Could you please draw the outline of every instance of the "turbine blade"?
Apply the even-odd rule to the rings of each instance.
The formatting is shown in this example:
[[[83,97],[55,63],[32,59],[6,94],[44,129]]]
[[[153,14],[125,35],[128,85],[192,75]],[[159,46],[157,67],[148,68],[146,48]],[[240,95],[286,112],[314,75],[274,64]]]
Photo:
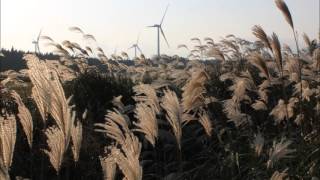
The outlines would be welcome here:
[[[130,47],[127,49],[129,50],[131,49],[134,48],[134,45]]]
[[[160,27],[160,29],[161,33],[165,40],[169,48],[170,48],[170,46],[164,33],[163,29]]]
[[[160,27],[161,26],[163,22],[167,12],[169,5],[169,3],[166,8],[165,12],[160,23]]]
[[[37,42],[39,42],[40,36],[41,36],[42,28],[41,28],[37,38]]]
[[[141,54],[143,54],[142,51],[138,45],[137,48]]]
[[[145,26],[149,28],[157,27],[154,25],[150,26]]]

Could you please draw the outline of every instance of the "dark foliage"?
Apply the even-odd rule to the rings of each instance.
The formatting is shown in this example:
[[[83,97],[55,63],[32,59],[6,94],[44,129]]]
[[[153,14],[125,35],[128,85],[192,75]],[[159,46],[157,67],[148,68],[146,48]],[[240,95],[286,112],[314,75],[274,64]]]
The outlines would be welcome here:
[[[108,141],[99,133],[94,132],[93,123],[104,122],[104,115],[107,109],[112,109],[112,98],[122,94],[125,104],[133,104],[132,96],[133,94],[132,90],[133,84],[127,77],[116,77],[112,75],[103,75],[91,72],[82,74],[75,80],[64,85],[66,96],[74,94],[73,102],[79,115],[86,109],[88,109],[88,117],[83,123],[83,142],[79,161],[76,165],[73,161],[70,148],[66,153],[60,174],[57,176],[50,164],[49,159],[43,150],[48,148],[46,144],[46,138],[44,134],[44,129],[52,124],[51,117],[44,125],[39,113],[35,104],[31,98],[27,98],[32,94],[26,94],[22,96],[25,104],[31,112],[34,122],[34,140],[32,149],[29,148],[21,126],[18,122],[17,138],[13,160],[10,172],[12,178],[19,176],[32,178],[33,180],[52,179],[70,179],[75,180],[98,179],[102,179],[102,170],[100,165],[99,156],[102,154],[104,146]],[[16,114],[18,109],[11,99],[4,98],[7,96],[0,96],[0,103],[1,107],[5,107],[10,112]],[[15,89],[17,92],[22,91],[19,89]]]
[[[20,71],[18,70],[24,69],[26,68],[26,64],[24,60],[23,59],[23,55],[27,53],[32,53],[19,50],[17,50],[13,48],[11,48],[11,50],[2,49],[1,52],[3,53],[4,57],[0,57],[0,72],[2,71],[11,70]],[[38,54],[39,58],[44,59],[51,60],[55,59],[59,59],[59,56],[55,55],[51,53],[48,53],[44,54]]]

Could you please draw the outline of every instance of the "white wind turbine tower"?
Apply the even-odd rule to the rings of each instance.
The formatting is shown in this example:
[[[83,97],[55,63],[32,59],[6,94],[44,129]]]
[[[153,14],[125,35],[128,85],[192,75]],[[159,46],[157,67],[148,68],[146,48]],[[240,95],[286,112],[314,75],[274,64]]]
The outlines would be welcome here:
[[[140,48],[138,44],[139,44],[140,35],[139,33],[136,43],[132,45],[129,49],[135,48],[134,49],[134,58],[137,58],[137,50],[141,53],[139,54],[143,54],[141,49]]]
[[[35,46],[35,53],[40,53],[39,40],[40,40],[41,32],[42,31],[41,29],[36,40],[32,41],[32,44],[36,45]]]
[[[159,58],[160,56],[160,31],[165,40],[169,48],[169,44],[162,28],[162,25],[168,9],[169,5],[167,5],[165,12],[161,21],[160,24],[156,24],[152,26],[146,26],[152,28],[157,28],[157,54]]]

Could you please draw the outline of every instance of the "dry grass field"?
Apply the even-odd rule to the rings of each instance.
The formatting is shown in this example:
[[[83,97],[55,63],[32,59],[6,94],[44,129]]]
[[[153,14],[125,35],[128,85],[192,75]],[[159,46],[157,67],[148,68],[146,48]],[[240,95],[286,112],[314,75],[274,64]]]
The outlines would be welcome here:
[[[24,54],[23,58],[27,68],[19,71],[9,70],[1,72],[0,97],[0,180],[19,179],[72,179],[139,180],[143,179],[186,180],[240,179],[270,179],[274,180],[295,179],[320,180],[320,37],[309,37],[305,34],[299,38],[304,42],[304,47],[299,47],[297,32],[301,33],[295,26],[289,9],[283,0],[275,0],[275,7],[284,15],[277,20],[287,24],[292,29],[292,39],[296,42],[296,46],[291,47],[280,41],[276,33],[266,32],[259,24],[251,28],[256,40],[252,42],[230,34],[218,42],[210,38],[191,38],[194,48],[182,44],[177,47],[191,52],[188,58],[164,56],[149,59],[143,55],[130,61],[127,52],[108,55],[99,47],[94,44],[99,40],[77,27],[71,27],[70,30],[81,35],[88,42],[88,46],[82,47],[77,43],[66,40],[59,44],[48,36],[41,36],[41,40],[54,48],[53,54],[59,55],[57,60],[47,60],[35,53]],[[97,64],[89,63],[95,55]]]

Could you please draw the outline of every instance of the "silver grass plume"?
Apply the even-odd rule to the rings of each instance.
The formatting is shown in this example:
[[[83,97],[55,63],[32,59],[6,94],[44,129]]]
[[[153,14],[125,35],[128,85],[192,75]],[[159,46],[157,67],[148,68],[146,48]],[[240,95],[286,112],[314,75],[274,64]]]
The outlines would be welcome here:
[[[113,110],[115,111],[108,111],[107,115],[105,117],[105,123],[96,123],[95,126],[98,127],[99,127],[99,129],[95,129],[95,131],[100,132],[106,133],[108,137],[109,137],[114,140],[118,143],[120,144],[124,144],[125,140],[125,134],[127,134],[131,132],[128,126],[127,121],[125,117],[122,113],[115,109]]]
[[[196,42],[201,45],[201,40],[199,38],[195,37],[193,38],[192,38],[189,40]]]
[[[59,174],[60,169],[63,159],[64,154],[67,148],[65,142],[65,138],[64,134],[62,130],[55,126],[54,126],[46,129],[45,133],[47,137],[47,142],[49,149],[50,150],[44,150],[44,151],[49,157],[49,159],[57,174]]]
[[[255,100],[255,101],[251,106],[253,109],[258,110],[267,110],[267,106],[265,102],[261,100]]]
[[[128,180],[142,180],[142,168],[139,163],[139,158],[141,151],[141,144],[138,139],[131,131],[128,126],[127,122],[124,116],[118,111],[114,110],[115,111],[108,111],[108,114],[106,116],[106,123],[99,123],[95,124],[96,127],[100,127],[100,129],[96,129],[96,131],[106,133],[108,137],[116,141],[116,143],[120,145],[120,149],[116,148],[111,148],[111,154],[115,160],[118,166]]]
[[[212,136],[212,132],[213,128],[212,127],[212,123],[208,114],[206,111],[204,111],[200,114],[199,121],[200,123],[204,129],[207,135],[210,137]]]
[[[286,62],[285,69],[289,72],[288,76],[289,75],[290,80],[297,83],[300,82],[300,78],[299,78],[301,74],[299,63],[299,60],[297,58],[293,57],[290,56],[288,59],[287,64]]]
[[[65,137],[65,144],[67,148],[70,140],[72,123],[74,122],[74,118],[72,116],[72,108],[69,104],[71,97],[67,100],[61,83],[58,75],[55,70],[49,70],[44,62],[39,60],[36,56],[28,54],[24,57],[27,61],[27,65],[29,69],[30,78],[34,86],[34,91],[36,96],[33,96],[36,100],[39,110],[43,110],[43,118],[45,118],[45,113],[49,113],[53,118],[58,126],[63,132]],[[50,103],[50,108],[47,107]]]
[[[146,139],[154,146],[155,146],[155,142],[158,136],[158,126],[155,112],[148,106],[142,103],[140,103],[136,105],[135,114],[136,120],[137,118],[137,123],[134,122],[134,124],[137,128],[134,130],[143,133]]]
[[[30,148],[32,147],[33,133],[33,124],[32,117],[30,112],[24,104],[19,94],[15,91],[11,91],[11,96],[14,100],[18,106],[18,112],[17,116],[19,117],[22,127],[27,137],[28,145],[29,143]]]
[[[269,159],[267,163],[267,167],[270,168],[272,168],[274,165],[276,163],[282,159],[285,158],[290,158],[293,156],[289,155],[296,151],[293,149],[289,149],[289,147],[292,143],[292,141],[288,140],[287,140],[284,138],[283,138],[278,142],[274,141],[273,143],[273,147],[270,149],[269,154]]]
[[[283,69],[282,56],[281,51],[281,47],[280,42],[277,35],[274,32],[272,35],[271,44],[273,55],[279,71],[281,73]]]
[[[89,34],[84,34],[83,37],[85,40],[91,40],[96,41],[95,37],[93,35]]]
[[[62,42],[62,45],[73,52],[74,52],[74,48],[72,43],[70,41],[66,40]]]
[[[205,41],[208,43],[208,42],[214,44],[214,40],[213,39],[209,37],[205,37],[204,40]]]
[[[84,34],[84,33],[79,27],[73,26],[74,27],[70,27],[69,30],[73,32]]]
[[[314,68],[318,71],[320,71],[320,48],[318,48],[314,50],[313,55],[313,60]]]
[[[6,117],[4,117],[0,116],[0,163],[6,172],[8,172],[11,165],[16,141],[16,136],[17,130],[16,123],[16,119],[14,115],[10,115],[6,113],[4,116]]]
[[[91,53],[92,55],[93,51],[90,47],[86,46],[85,49],[86,51]]]
[[[48,115],[51,103],[51,96],[50,89],[51,89],[48,75],[50,75],[50,72],[48,68],[45,64],[44,62],[40,62],[40,61],[36,56],[30,55],[28,55],[23,58],[27,59],[27,64],[29,68],[29,75],[30,79],[33,84],[32,92],[32,96],[36,104],[41,116],[44,123],[47,119],[47,115]]]
[[[40,39],[45,40],[50,42],[54,42],[54,41],[51,37],[47,36],[40,36]]]
[[[187,46],[185,44],[181,44],[177,46],[178,49],[185,48],[187,50],[189,50]]]
[[[287,53],[288,54],[293,54],[293,52],[290,46],[289,45],[284,43],[283,46],[283,51]]]
[[[298,57],[300,56],[300,52],[299,47],[297,36],[297,32],[295,32],[295,30],[291,14],[288,7],[284,1],[282,0],[275,0],[276,5],[280,11],[281,11],[284,16],[286,20],[290,26],[292,30],[296,46]],[[299,68],[301,71],[301,63],[299,59]],[[302,78],[300,75],[300,79]],[[302,93],[303,92],[301,92],[300,97]],[[300,106],[300,110],[301,112],[301,108]],[[300,99],[301,101],[301,96]]]
[[[253,146],[255,150],[256,155],[259,157],[261,154],[263,150],[264,144],[264,140],[265,142],[264,138],[260,132],[257,134],[256,134],[253,142]]]
[[[185,112],[188,113],[192,111],[196,113],[202,109],[206,104],[205,103],[205,99],[204,95],[206,92],[205,84],[206,82],[209,78],[208,74],[202,69],[194,69],[194,70],[191,76],[184,87],[181,89],[183,90],[182,97],[182,106]]]
[[[131,180],[142,180],[143,171],[139,161],[139,157],[141,152],[141,144],[136,136],[132,133],[128,134],[126,134],[125,144],[121,145],[121,149],[123,153],[119,149],[115,148],[111,149],[111,153],[114,157],[120,170],[121,170],[126,178],[126,179]]]
[[[258,68],[263,75],[263,76],[269,80],[270,80],[270,75],[268,69],[268,68],[265,61],[260,54],[256,53],[252,53],[249,58],[250,63],[251,63]]]
[[[164,95],[161,106],[165,109],[167,114],[166,117],[166,118],[170,125],[172,129],[176,139],[179,150],[181,150],[181,146],[182,128],[182,124],[184,121],[183,115],[184,117],[184,115],[182,106],[181,106],[178,98],[174,92],[168,89],[164,91]]]
[[[304,41],[308,48],[309,50],[312,45],[311,41],[307,34],[305,33],[304,32],[302,36]]]
[[[10,180],[10,178],[9,173],[3,165],[3,163],[2,165],[0,161],[0,179],[3,180]]]
[[[281,99],[279,100],[277,105],[273,108],[269,115],[271,115],[273,116],[276,123],[278,124],[282,122],[282,121],[286,119],[290,119],[294,114],[294,106],[297,101],[297,99],[295,98],[291,98],[289,101],[289,102],[287,105],[285,101]]]
[[[83,131],[82,124],[80,120],[77,120],[76,123],[73,123],[71,129],[71,135],[72,143],[71,150],[72,148],[73,157],[75,162],[78,162],[80,153],[81,146],[83,135]]]
[[[43,111],[43,118],[47,118],[46,117],[47,112],[54,119],[57,126],[51,127],[47,129],[45,133],[48,139],[47,142],[50,150],[44,150],[49,157],[51,163],[57,172],[59,173],[60,168],[63,158],[64,153],[67,149],[71,138],[71,131],[75,116],[71,115],[74,114],[71,106],[68,105],[72,97],[67,100],[65,97],[64,91],[56,70],[54,69],[49,69],[43,61],[41,62],[36,56],[28,54],[23,58],[27,60],[27,65],[29,69],[29,75],[34,87],[35,96],[38,108]],[[47,107],[50,103],[50,108]]]
[[[225,36],[227,37],[225,38],[235,38],[235,35],[231,34],[229,34]]]
[[[105,180],[114,180],[115,178],[117,164],[116,163],[116,159],[112,153],[106,151],[110,151],[112,152],[111,148],[117,148],[113,146],[112,147],[108,147],[105,151],[107,152],[105,153],[110,153],[105,156],[100,156],[100,163],[103,171],[104,179]],[[114,150],[113,152],[115,152]]]
[[[272,174],[272,175],[270,179],[271,180],[286,180],[288,175],[287,172],[286,174],[287,169],[282,172],[276,171]]]
[[[216,58],[216,59],[221,61],[223,62],[227,61],[226,60],[224,53],[218,48],[216,47],[213,47],[209,48],[209,49],[206,54],[208,57],[212,57]]]
[[[160,112],[160,106],[159,101],[157,96],[156,91],[151,85],[145,84],[140,84],[135,86],[134,85],[133,89],[136,94],[134,97],[134,100],[139,103],[143,103],[147,105],[157,114]]]
[[[231,40],[223,39],[221,42],[223,46],[227,47],[225,48],[229,48],[233,51],[231,52],[239,53],[239,46],[234,42],[236,41]]]
[[[288,24],[290,25],[293,30],[294,28],[294,26],[290,11],[289,10],[288,6],[286,4],[283,0],[275,0],[276,5],[278,8],[283,14]]]
[[[122,95],[120,95],[116,97],[113,97],[112,103],[114,107],[115,106],[121,113],[125,113],[123,114],[131,112],[134,108],[134,106],[133,105],[129,105],[125,106],[122,101],[121,98],[122,100]]]
[[[261,41],[263,42],[264,46],[270,49],[271,50],[272,50],[269,40],[269,38],[261,26],[255,25],[252,29],[253,34]]]
[[[240,126],[247,123],[246,115],[245,114],[241,112],[240,105],[239,103],[235,103],[233,99],[228,99],[223,102],[223,112],[225,113],[229,120],[230,121],[234,122],[237,127],[241,127]]]
[[[236,126],[239,127],[244,124],[248,123],[249,117],[248,115],[241,112],[240,103],[245,100],[251,102],[251,98],[247,95],[247,91],[251,91],[251,90],[255,89],[255,85],[249,72],[243,72],[240,77],[235,77],[230,74],[232,76],[227,76],[223,77],[224,80],[224,78],[233,80],[233,85],[229,87],[229,90],[233,92],[232,94],[232,98],[224,101],[223,106],[223,110],[226,114],[229,120],[235,123]]]
[[[245,100],[251,101],[251,98],[245,93],[248,91],[250,91],[254,89],[255,87],[255,85],[251,76],[249,72],[243,72],[241,76],[239,77],[234,78],[233,83],[233,85],[229,87],[229,90],[233,92],[232,96],[233,96],[232,98],[235,103],[240,103],[240,101]]]
[[[105,54],[102,48],[101,47],[97,47],[96,49],[100,54],[105,55]]]
[[[123,104],[121,100],[122,98],[121,94],[120,96],[114,97],[112,101],[113,106],[115,106],[119,111],[124,112],[125,105]]]
[[[315,93],[315,90],[314,89],[310,89],[308,81],[304,80],[302,80],[302,81],[294,85],[294,95],[299,95],[300,92],[302,92],[302,100],[310,101],[310,97]],[[301,89],[302,87],[302,91]]]

